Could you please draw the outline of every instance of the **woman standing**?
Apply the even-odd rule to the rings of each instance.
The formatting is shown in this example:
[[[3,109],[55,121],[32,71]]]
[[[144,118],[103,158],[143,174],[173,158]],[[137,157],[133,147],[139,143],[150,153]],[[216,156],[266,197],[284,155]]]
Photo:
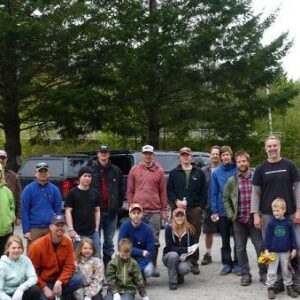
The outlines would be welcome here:
[[[36,285],[37,281],[37,277],[33,266],[29,258],[22,255],[24,249],[22,241],[19,236],[10,236],[7,241],[5,247],[4,254],[1,258],[0,263],[0,300],[40,300],[40,289]]]
[[[190,261],[190,255],[194,253],[198,248],[198,244],[194,244],[193,236],[195,235],[195,229],[187,220],[184,208],[178,208],[174,210],[171,224],[166,226],[165,233],[165,242],[166,246],[163,251],[163,258],[162,258],[164,265],[168,268],[169,284],[169,289],[173,290],[177,289],[177,284],[181,284],[184,283],[184,275],[191,271],[192,267],[192,263]]]

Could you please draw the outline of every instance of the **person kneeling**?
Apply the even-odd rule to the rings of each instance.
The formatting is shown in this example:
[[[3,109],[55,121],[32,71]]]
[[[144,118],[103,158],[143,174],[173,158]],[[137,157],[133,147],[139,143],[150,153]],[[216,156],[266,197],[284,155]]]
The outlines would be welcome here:
[[[166,246],[163,251],[163,258],[162,258],[164,265],[168,268],[169,284],[169,289],[173,290],[177,289],[177,284],[181,284],[184,283],[184,275],[185,275],[192,270],[192,264],[190,260],[190,256],[198,249],[198,243],[194,244],[193,237],[195,233],[194,227],[188,222],[186,217],[185,210],[181,208],[178,208],[174,210],[171,224],[166,226],[165,231],[165,240]]]

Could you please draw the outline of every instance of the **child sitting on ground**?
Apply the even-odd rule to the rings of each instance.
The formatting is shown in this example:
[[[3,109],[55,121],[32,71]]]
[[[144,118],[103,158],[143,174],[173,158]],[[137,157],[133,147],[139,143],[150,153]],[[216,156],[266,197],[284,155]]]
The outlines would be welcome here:
[[[280,263],[283,282],[287,290],[287,295],[295,299],[299,295],[294,289],[293,284],[292,273],[289,267],[290,259],[295,257],[297,253],[296,252],[297,246],[295,234],[293,227],[292,221],[284,216],[286,209],[286,204],[284,199],[280,198],[276,198],[272,203],[273,218],[268,224],[266,230],[264,244],[265,254],[270,256],[270,252],[274,252],[276,257],[274,261],[269,264],[266,284],[268,288],[268,295],[269,299],[275,299],[274,285],[277,278],[277,271],[279,263]]]
[[[132,249],[132,244],[130,240],[126,238],[121,240],[118,245],[118,255],[108,263],[107,269],[106,276],[108,287],[108,293],[104,300],[131,300],[135,298],[136,290],[138,290],[140,295],[143,300],[150,300],[146,293],[143,277],[138,264],[135,259],[130,256]]]
[[[90,238],[83,238],[80,242],[77,249],[76,254],[76,264],[77,272],[83,277],[84,283],[84,287],[79,289],[74,292],[74,298],[77,300],[104,300],[101,293],[104,277],[104,267],[103,263],[97,256],[97,251],[95,246],[93,242]]]

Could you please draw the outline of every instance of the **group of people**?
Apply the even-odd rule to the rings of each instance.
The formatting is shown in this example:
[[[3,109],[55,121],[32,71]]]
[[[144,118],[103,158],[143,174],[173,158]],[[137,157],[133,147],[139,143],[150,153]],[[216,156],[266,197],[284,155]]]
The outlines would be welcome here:
[[[299,254],[298,249],[300,241],[300,198],[299,171],[293,162],[281,157],[281,141],[275,136],[269,136],[264,143],[268,158],[254,170],[250,168],[250,157],[247,152],[239,151],[234,156],[230,146],[213,146],[210,150],[211,163],[201,168],[194,164],[191,148],[185,146],[179,150],[180,164],[170,172],[167,181],[163,169],[155,160],[154,148],[149,144],[142,147],[142,161],[130,169],[127,182],[127,191],[123,190],[121,170],[109,161],[110,150],[107,145],[101,145],[97,151],[97,160],[92,166],[80,168],[78,175],[79,185],[70,191],[65,202],[65,216],[62,215],[62,200],[59,190],[49,181],[50,173],[49,166],[43,162],[37,163],[35,172],[36,180],[25,187],[22,193],[18,182],[15,188],[10,187],[4,175],[6,152],[0,150],[0,181],[1,214],[0,225],[0,250],[3,255],[0,262],[0,299],[53,299],[61,296],[65,299],[102,300],[102,289],[105,277],[108,290],[105,300],[134,299],[137,290],[144,300],[149,299],[145,288],[148,277],[160,277],[157,265],[161,222],[165,221],[165,246],[163,250],[162,260],[168,271],[169,289],[174,290],[184,283],[184,276],[188,273],[199,274],[199,240],[201,229],[205,234],[205,253],[200,264],[207,265],[212,262],[211,249],[213,245],[213,234],[219,231],[222,239],[221,258],[223,266],[220,272],[223,276],[232,272],[241,277],[241,286],[249,286],[252,280],[247,252],[247,241],[249,236],[258,256],[262,251],[269,257],[275,253],[275,259],[268,265],[258,264],[259,279],[267,285],[269,299],[274,299],[276,294],[286,289],[289,296],[296,297],[300,292]],[[116,231],[118,211],[126,197],[129,209],[129,219],[121,224],[118,237],[118,252],[115,256],[113,239]],[[14,222],[18,225],[21,218],[29,259],[23,255],[24,248],[20,238],[12,235]],[[235,244],[231,248],[231,235]],[[277,271],[279,263],[281,268]]]

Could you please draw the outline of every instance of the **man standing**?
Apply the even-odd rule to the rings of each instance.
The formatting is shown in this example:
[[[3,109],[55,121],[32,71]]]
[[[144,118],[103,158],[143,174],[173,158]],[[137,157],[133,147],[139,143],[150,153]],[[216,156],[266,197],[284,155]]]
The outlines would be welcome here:
[[[73,246],[71,240],[64,235],[66,227],[66,222],[64,216],[60,215],[56,215],[51,219],[50,231],[48,234],[38,239],[31,244],[29,249],[28,256],[31,260],[38,276],[38,285],[42,291],[41,300],[53,299],[57,296],[63,296],[63,300],[69,300],[73,299],[73,292],[78,289],[83,285],[83,280],[79,274],[75,273],[75,261],[73,253]]]
[[[149,278],[147,277],[153,276],[154,267],[152,262],[152,258],[155,253],[154,241],[154,237],[152,228],[146,223],[142,222],[143,216],[143,209],[140,204],[134,203],[129,208],[129,214],[130,220],[126,221],[121,225],[118,238],[118,242],[123,239],[128,238],[132,243],[132,250],[131,255],[138,263],[144,278]]]
[[[104,239],[103,246],[103,260],[105,267],[106,267],[114,252],[114,248],[113,239],[116,229],[118,218],[118,212],[120,207],[122,207],[123,200],[122,183],[122,171],[116,166],[111,163],[109,159],[110,154],[108,145],[101,144],[97,152],[97,157],[98,159],[95,165],[91,166],[92,172],[92,180],[91,187],[95,189],[100,195],[100,206],[101,214],[99,232],[99,237],[101,242],[101,230],[103,230]]]
[[[212,263],[211,250],[213,243],[213,234],[218,232],[218,227],[217,223],[211,220],[211,212],[209,206],[209,187],[210,183],[211,175],[215,169],[219,166],[220,162],[220,146],[212,146],[210,150],[210,164],[206,165],[207,166],[202,167],[202,171],[204,172],[206,181],[208,200],[207,206],[204,212],[203,225],[203,233],[205,233],[205,241],[206,251],[201,262],[202,265],[207,265]]]
[[[202,170],[193,165],[192,164],[192,150],[188,147],[184,147],[180,149],[180,160],[181,164],[170,172],[168,183],[168,195],[169,201],[173,209],[178,207],[186,209],[187,220],[193,225],[196,231],[194,243],[198,243],[201,231],[202,221],[202,213],[206,206],[207,201],[205,176]],[[200,272],[198,264],[199,256],[199,249],[191,256],[192,270],[193,274],[199,274]]]
[[[267,160],[263,162],[256,168],[253,179],[253,186],[251,202],[251,211],[254,215],[254,225],[258,228],[262,228],[263,237],[268,224],[272,218],[272,201],[278,197],[283,198],[286,202],[286,216],[292,220],[294,224],[294,228],[299,249],[300,233],[300,179],[299,172],[295,164],[291,161],[281,157],[281,144],[279,139],[275,136],[271,135],[265,141],[265,150],[267,154]],[[298,268],[295,273],[296,290],[300,295],[300,272]],[[285,289],[282,281],[278,281],[275,287],[275,294],[280,292]],[[300,256],[298,250],[297,258],[298,262],[298,266],[300,266]]]
[[[247,243],[248,237],[250,237],[258,257],[263,249],[262,242],[263,242],[261,229],[256,229],[253,223],[253,218],[250,212],[252,187],[252,180],[254,171],[250,169],[250,157],[248,153],[240,151],[236,153],[235,158],[238,171],[235,175],[229,178],[224,189],[224,207],[226,212],[227,218],[233,222],[233,229],[235,238],[237,258],[239,265],[242,269],[241,285],[246,286],[250,285],[252,281],[252,277],[250,271],[250,267],[246,247],[247,249]],[[266,281],[266,266],[259,264],[259,269],[260,281]]]
[[[17,175],[14,171],[10,170],[6,167],[8,158],[5,150],[0,150],[0,163],[2,164],[5,175],[3,179],[4,180],[4,184],[12,191],[14,197],[15,205],[15,213],[16,217],[15,224],[16,226],[20,225],[21,215],[21,205],[20,201],[21,189],[21,185],[19,179]]]
[[[21,196],[22,208],[22,223],[24,238],[27,239],[29,247],[31,241],[33,241],[49,232],[49,225],[54,214],[61,214],[62,206],[62,199],[58,188],[49,181],[50,173],[48,164],[44,162],[39,162],[36,166],[35,174],[36,180],[26,186]]]
[[[154,233],[155,243],[155,252],[152,260],[154,267],[153,277],[159,277],[160,274],[157,268],[157,260],[159,245],[159,236],[161,224],[161,219],[167,220],[167,200],[166,183],[164,175],[164,171],[160,165],[154,160],[154,148],[150,145],[144,145],[142,149],[143,160],[139,164],[132,167],[128,175],[127,192],[127,198],[129,206],[135,203],[140,204],[144,211],[143,220],[152,227]]]
[[[237,263],[236,252],[234,248],[234,260],[232,260],[231,253],[230,238],[232,225],[232,221],[227,219],[226,213],[224,208],[223,193],[224,187],[229,177],[233,176],[237,170],[236,166],[232,163],[232,159],[233,153],[229,146],[222,146],[220,149],[221,160],[222,164],[218,167],[215,170],[212,174],[209,193],[210,197],[210,208],[212,213],[211,217],[213,221],[218,221],[222,242],[221,254],[223,267],[219,275],[226,275],[232,272],[232,269],[236,275],[242,275],[241,270]]]
[[[78,237],[88,237],[92,239],[98,252],[98,256],[101,257],[101,250],[99,237],[100,211],[100,197],[98,193],[95,189],[90,188],[90,184],[92,179],[92,172],[90,168],[86,167],[82,167],[79,171],[78,175],[79,181],[79,185],[71,190],[67,197],[65,205],[66,209],[65,211],[69,235],[73,241],[75,250],[79,244]]]

